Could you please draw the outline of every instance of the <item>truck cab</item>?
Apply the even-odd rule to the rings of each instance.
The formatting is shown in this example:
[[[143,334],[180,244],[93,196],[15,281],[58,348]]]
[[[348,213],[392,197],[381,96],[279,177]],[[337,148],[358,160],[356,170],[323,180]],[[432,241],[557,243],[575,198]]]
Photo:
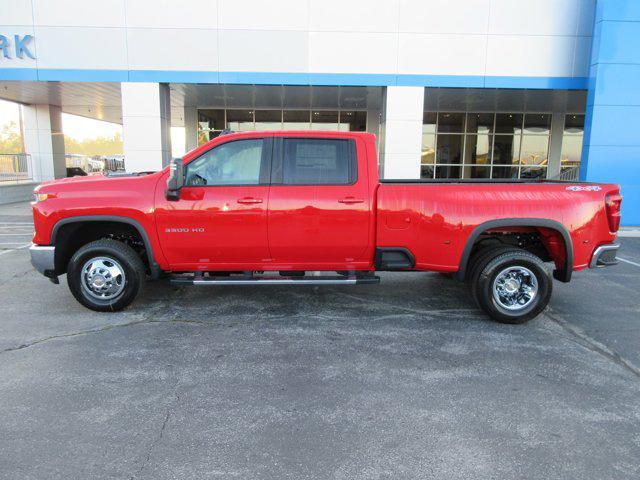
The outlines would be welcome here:
[[[372,183],[369,168],[370,163],[376,166],[374,145],[372,135],[336,133],[292,132],[267,135],[257,132],[238,135],[211,148],[199,148],[184,158],[184,183],[176,200],[166,197],[168,174],[157,183],[155,193],[155,216],[158,235],[166,259],[172,270],[322,270],[364,270],[373,268],[375,210],[374,193],[377,186],[377,173]]]

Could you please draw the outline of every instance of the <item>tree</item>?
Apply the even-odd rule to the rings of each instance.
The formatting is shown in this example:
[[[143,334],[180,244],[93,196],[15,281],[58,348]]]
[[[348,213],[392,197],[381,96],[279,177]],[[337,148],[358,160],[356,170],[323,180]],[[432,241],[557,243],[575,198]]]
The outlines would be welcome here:
[[[98,155],[118,155],[123,153],[123,143],[121,135],[118,131],[111,137],[107,137],[101,136],[80,141],[68,136],[64,135],[65,153],[91,156]],[[22,136],[19,127],[15,121],[9,121],[0,127],[0,154],[11,154],[24,153],[24,148]]]
[[[104,136],[86,139],[79,141],[71,137],[64,135],[65,153],[70,154],[77,154],[90,156],[99,155],[115,155],[122,154],[123,150],[123,144],[121,135],[118,131],[113,137],[102,137]]]
[[[0,154],[15,154],[24,152],[22,137],[19,129],[15,121],[9,121],[0,127]]]

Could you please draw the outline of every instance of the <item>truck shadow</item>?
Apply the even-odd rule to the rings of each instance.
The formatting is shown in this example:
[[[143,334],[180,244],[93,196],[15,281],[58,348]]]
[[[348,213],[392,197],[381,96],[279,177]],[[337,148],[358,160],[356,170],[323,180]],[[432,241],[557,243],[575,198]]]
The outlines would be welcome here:
[[[161,281],[148,284],[145,293],[132,308],[144,308],[145,304],[166,301],[165,313],[179,320],[187,319],[207,322],[216,319],[240,320],[244,321],[311,317],[328,320],[366,320],[404,318],[450,320],[470,319],[484,321],[489,321],[476,305],[466,284],[432,273],[417,272],[409,274],[395,273],[382,273],[380,285],[336,286],[202,286],[177,287]]]

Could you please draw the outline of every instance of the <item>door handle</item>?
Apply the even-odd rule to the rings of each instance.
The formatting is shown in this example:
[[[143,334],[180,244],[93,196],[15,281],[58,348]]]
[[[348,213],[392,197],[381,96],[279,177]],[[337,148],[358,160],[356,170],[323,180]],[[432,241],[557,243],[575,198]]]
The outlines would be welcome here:
[[[258,204],[263,202],[263,200],[258,198],[250,197],[244,197],[237,200],[237,203],[244,204]]]
[[[340,203],[347,204],[353,204],[364,203],[364,201],[365,200],[352,197],[346,197],[337,201]]]

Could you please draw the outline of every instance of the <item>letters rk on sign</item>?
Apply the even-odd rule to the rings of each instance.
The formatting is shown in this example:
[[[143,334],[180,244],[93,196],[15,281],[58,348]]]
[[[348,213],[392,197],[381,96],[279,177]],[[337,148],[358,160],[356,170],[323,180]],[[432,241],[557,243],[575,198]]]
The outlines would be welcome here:
[[[22,59],[26,57],[31,59],[35,59],[35,57],[30,49],[30,44],[33,39],[33,35],[13,35],[13,41],[12,43],[8,36],[0,35],[0,50],[1,54],[0,58],[8,59],[17,58]]]

